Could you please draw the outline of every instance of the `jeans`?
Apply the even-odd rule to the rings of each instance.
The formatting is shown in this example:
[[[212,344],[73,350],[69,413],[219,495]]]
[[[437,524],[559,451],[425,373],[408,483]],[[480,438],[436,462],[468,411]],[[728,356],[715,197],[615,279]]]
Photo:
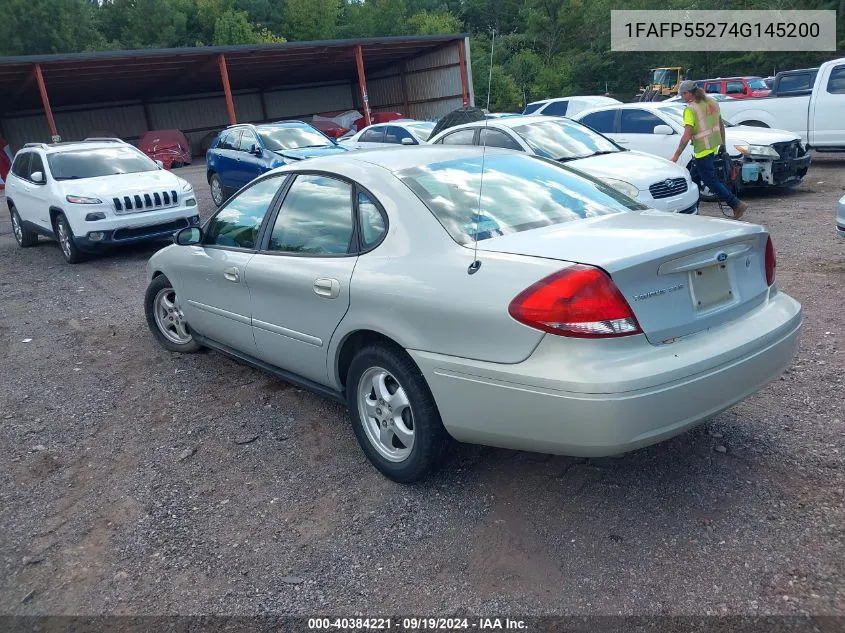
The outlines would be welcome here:
[[[715,158],[716,154],[711,154],[694,160],[702,183],[714,194],[733,208],[740,202],[719,178],[716,173]]]

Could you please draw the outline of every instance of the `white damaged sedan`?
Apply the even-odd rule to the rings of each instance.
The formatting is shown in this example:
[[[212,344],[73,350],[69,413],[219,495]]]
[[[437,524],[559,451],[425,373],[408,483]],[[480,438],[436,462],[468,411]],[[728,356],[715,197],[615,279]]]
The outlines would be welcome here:
[[[766,230],[754,224],[653,211],[605,184],[557,162],[491,148],[427,146],[404,151],[366,150],[289,165],[265,174],[235,195],[204,226],[183,229],[176,242],[150,258],[145,306],[150,331],[166,349],[188,352],[208,346],[346,404],[360,446],[377,469],[396,481],[419,480],[440,463],[452,439],[515,449],[583,456],[611,455],[653,444],[689,429],[762,388],[789,366],[796,352],[803,318],[800,304],[776,288],[774,246]]]

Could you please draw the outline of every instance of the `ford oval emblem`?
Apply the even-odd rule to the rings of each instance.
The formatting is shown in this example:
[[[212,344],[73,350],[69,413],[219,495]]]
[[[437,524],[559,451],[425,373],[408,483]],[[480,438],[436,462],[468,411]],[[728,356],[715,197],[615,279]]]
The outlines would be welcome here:
[[[723,252],[721,252],[717,254],[716,258],[718,262],[725,262],[728,256],[727,253]]]

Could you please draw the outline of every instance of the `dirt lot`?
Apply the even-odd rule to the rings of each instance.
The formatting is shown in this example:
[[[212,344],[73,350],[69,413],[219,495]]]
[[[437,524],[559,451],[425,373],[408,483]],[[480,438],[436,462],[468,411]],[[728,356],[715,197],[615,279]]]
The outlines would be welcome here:
[[[845,160],[819,157],[800,188],[752,196],[748,220],[766,225],[776,239],[779,287],[804,303],[806,322],[799,357],[785,377],[703,426],[660,445],[616,458],[582,460],[461,445],[444,471],[424,484],[406,488],[384,479],[365,461],[341,407],[214,353],[180,356],[162,350],[147,331],[142,310],[145,263],[157,245],[117,252],[74,267],[65,264],[56,245],[45,240],[29,250],[17,249],[4,208],[0,223],[0,445],[0,613],[17,614],[393,613],[572,614],[845,614],[845,383],[845,242],[834,234],[834,204],[845,192]],[[206,218],[212,209],[201,165],[180,170],[195,183]]]

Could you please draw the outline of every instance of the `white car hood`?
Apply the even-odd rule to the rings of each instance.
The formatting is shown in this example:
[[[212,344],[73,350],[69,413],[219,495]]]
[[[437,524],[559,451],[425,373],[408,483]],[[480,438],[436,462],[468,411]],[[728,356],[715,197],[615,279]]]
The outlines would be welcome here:
[[[801,139],[799,135],[788,131],[750,126],[725,127],[726,142],[731,146],[731,153],[734,153],[732,145],[739,144],[770,145],[774,143],[787,142]]]
[[[605,178],[612,178],[628,182],[635,186],[641,191],[648,190],[650,185],[671,178],[683,178],[689,181],[689,173],[686,168],[665,159],[649,154],[633,150],[591,157],[563,163],[568,166],[600,179]]]
[[[179,197],[186,193],[182,188],[183,180],[166,170],[154,170],[154,171],[106,176],[73,180],[58,181],[65,194],[89,197],[97,197],[106,202],[113,197],[138,193],[152,192],[176,191]]]

